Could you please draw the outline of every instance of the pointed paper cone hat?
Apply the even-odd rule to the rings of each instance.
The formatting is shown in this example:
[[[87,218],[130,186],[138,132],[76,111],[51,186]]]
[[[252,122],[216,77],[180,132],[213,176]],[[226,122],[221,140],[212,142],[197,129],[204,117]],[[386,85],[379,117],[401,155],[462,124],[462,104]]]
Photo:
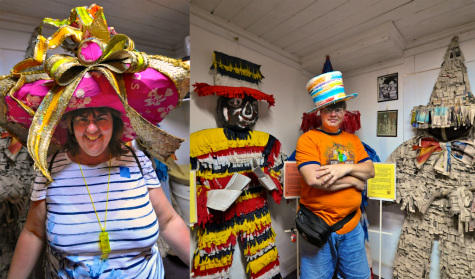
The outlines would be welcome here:
[[[454,36],[447,50],[438,76],[427,105],[421,105],[413,108],[411,120],[412,126],[418,129],[429,129],[452,128],[456,130],[468,130],[472,125],[470,119],[473,119],[473,108],[475,104],[475,97],[471,91],[464,56],[458,44],[458,37]]]

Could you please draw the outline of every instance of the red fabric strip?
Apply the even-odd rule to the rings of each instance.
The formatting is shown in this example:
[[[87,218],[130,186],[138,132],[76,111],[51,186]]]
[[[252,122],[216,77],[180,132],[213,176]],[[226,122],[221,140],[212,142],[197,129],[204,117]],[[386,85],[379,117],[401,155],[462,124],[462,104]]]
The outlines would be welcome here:
[[[218,86],[212,86],[205,83],[193,83],[194,91],[198,93],[198,96],[207,96],[211,95],[224,96],[230,98],[243,98],[246,96],[250,96],[258,100],[263,100],[268,102],[269,106],[274,106],[275,102],[273,95],[269,95],[256,89],[245,87]]]

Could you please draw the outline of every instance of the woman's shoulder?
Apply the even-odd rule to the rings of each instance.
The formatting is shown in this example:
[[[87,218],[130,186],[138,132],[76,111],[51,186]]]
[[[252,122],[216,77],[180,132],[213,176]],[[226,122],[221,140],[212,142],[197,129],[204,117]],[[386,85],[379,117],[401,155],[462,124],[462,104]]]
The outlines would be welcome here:
[[[120,156],[117,160],[118,165],[121,166],[130,166],[135,164],[139,164],[142,166],[145,164],[149,164],[150,160],[150,158],[142,151],[138,149],[130,146],[125,154]]]
[[[48,169],[52,175],[59,172],[67,166],[72,162],[67,154],[68,153],[64,150],[60,150],[49,156],[47,160],[48,162]]]

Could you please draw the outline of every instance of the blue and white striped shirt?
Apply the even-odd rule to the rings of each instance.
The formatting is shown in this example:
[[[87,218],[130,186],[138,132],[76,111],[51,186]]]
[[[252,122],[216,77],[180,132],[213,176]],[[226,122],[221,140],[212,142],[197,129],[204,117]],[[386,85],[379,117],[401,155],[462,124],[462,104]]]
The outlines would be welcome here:
[[[46,227],[48,258],[46,269],[46,278],[163,278],[164,274],[163,266],[156,242],[159,234],[158,220],[149,199],[148,188],[161,187],[150,161],[142,152],[136,151],[144,173],[143,177],[133,156],[130,152],[119,159],[112,159],[111,164],[106,230],[109,235],[111,251],[107,258],[103,258],[99,243],[99,235],[101,230],[81,173],[78,164],[71,161],[64,151],[56,156],[51,173],[54,181],[45,188],[46,179],[40,173],[36,176],[31,197],[32,201],[46,199],[47,214]],[[104,222],[109,172],[109,161],[95,166],[81,166],[103,228]]]

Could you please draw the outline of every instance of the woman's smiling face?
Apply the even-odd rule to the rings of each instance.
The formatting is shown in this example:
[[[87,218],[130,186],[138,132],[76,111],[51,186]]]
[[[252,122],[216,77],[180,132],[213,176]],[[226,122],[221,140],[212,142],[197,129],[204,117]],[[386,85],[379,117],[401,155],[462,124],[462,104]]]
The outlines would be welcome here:
[[[96,111],[92,111],[91,113],[85,113],[74,118],[72,123],[75,137],[81,150],[78,155],[97,157],[102,155],[106,155],[108,146],[113,133],[113,119],[109,112],[101,114]]]

